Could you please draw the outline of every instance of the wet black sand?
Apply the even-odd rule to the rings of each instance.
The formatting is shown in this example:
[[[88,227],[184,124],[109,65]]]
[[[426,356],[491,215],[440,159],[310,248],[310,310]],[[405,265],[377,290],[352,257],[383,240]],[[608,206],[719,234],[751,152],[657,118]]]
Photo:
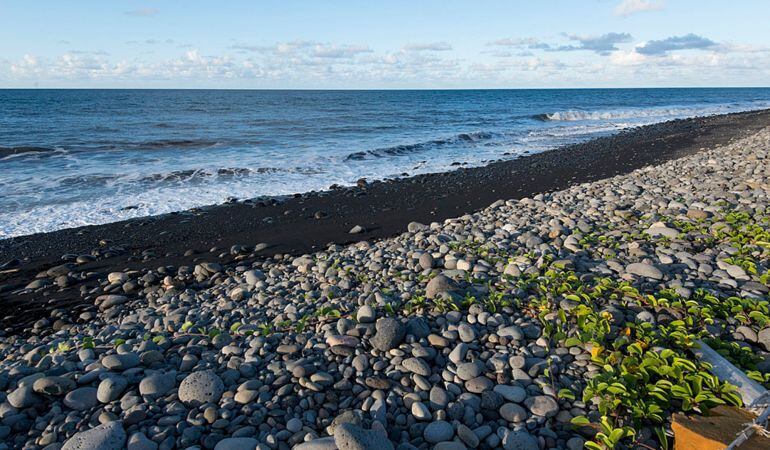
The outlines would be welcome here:
[[[770,110],[672,121],[638,128],[613,135],[513,160],[492,163],[487,166],[371,183],[362,186],[298,195],[293,198],[242,202],[213,206],[191,211],[19,237],[0,241],[0,328],[10,332],[26,330],[38,319],[48,317],[53,308],[80,310],[92,305],[81,297],[81,287],[93,288],[108,272],[147,267],[190,265],[198,261],[228,261],[234,258],[229,249],[236,244],[246,246],[248,251],[239,257],[248,259],[277,254],[302,254],[323,248],[329,243],[343,243],[380,238],[400,233],[412,221],[427,223],[461,215],[485,207],[499,199],[519,198],[625,173],[644,166],[653,165],[735,140],[770,125]],[[55,285],[33,292],[27,292],[22,289],[42,271],[65,262],[66,257],[94,253],[99,255],[95,260],[77,266],[77,272],[94,272],[93,277],[62,289]],[[355,224],[364,227],[365,233],[353,235],[348,232]],[[260,242],[268,245],[256,253],[253,247]]]

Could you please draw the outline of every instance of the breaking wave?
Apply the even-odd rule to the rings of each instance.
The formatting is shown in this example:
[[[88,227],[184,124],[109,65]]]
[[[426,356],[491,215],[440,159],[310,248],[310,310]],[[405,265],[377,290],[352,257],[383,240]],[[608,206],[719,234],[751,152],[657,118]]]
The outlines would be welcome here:
[[[742,107],[732,107],[722,104],[707,106],[702,105],[690,107],[686,106],[662,108],[658,107],[617,109],[588,111],[575,109],[533,115],[532,118],[541,121],[548,122],[552,121],[557,122],[616,120],[617,119],[662,119],[726,113],[746,109]],[[767,107],[767,102],[759,102],[751,107]]]
[[[189,169],[139,176],[132,174],[97,174],[81,175],[61,178],[57,181],[60,186],[69,187],[81,185],[85,187],[98,185],[105,186],[115,182],[122,183],[138,182],[143,183],[174,183],[202,181],[215,178],[231,178],[244,177],[252,175],[288,173],[307,175],[313,175],[322,173],[319,169],[302,167],[290,168],[264,167],[249,168],[239,167],[229,167],[216,169]]]
[[[470,144],[489,140],[498,136],[495,132],[481,132],[461,133],[449,138],[438,139],[412,144],[406,144],[376,149],[351,153],[344,157],[344,161],[356,161],[371,158],[377,158],[397,156],[402,155],[426,151],[446,146],[462,144]]]
[[[14,147],[0,147],[0,159],[3,159],[19,155],[48,153],[57,151],[57,149],[47,147],[31,146],[18,146]]]

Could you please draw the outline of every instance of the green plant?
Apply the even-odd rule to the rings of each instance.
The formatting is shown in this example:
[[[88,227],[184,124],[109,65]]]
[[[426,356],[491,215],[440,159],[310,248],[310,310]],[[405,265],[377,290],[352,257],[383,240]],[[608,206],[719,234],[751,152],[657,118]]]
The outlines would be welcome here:
[[[591,423],[585,416],[577,416],[572,419],[571,424],[578,426],[590,426],[599,429],[593,441],[587,441],[584,447],[590,450],[607,450],[614,449],[624,439],[629,438],[633,438],[636,434],[633,428],[626,426],[616,426],[612,419],[607,416],[602,416],[598,424]]]

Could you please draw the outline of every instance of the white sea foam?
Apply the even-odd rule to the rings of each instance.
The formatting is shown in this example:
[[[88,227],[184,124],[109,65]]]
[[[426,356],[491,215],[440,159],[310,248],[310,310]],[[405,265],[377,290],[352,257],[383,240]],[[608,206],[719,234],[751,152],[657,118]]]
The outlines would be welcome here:
[[[569,122],[582,121],[605,121],[619,119],[673,118],[701,116],[719,114],[751,109],[760,109],[770,107],[770,102],[758,102],[750,105],[701,105],[669,107],[630,108],[601,110],[595,111],[573,110],[558,111],[544,114],[543,118],[549,121],[565,121]]]

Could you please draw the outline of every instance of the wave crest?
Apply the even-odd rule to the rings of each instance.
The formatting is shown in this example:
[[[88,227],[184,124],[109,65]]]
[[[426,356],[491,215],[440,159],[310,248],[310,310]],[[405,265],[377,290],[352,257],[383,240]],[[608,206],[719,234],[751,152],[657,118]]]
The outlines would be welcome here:
[[[712,114],[716,113],[725,112],[717,107],[710,107],[699,107],[652,108],[613,109],[609,110],[588,111],[582,110],[568,110],[538,114],[531,117],[534,119],[547,122],[550,121],[584,121],[599,120],[632,119],[661,118]]]
[[[489,140],[495,137],[496,133],[481,131],[479,132],[461,133],[451,137],[442,139],[438,139],[412,144],[405,144],[364,151],[354,152],[345,156],[344,161],[354,161],[363,160],[369,158],[376,158],[389,157],[420,152],[445,146],[461,144],[466,144]]]
[[[14,147],[0,147],[0,158],[5,158],[19,155],[28,154],[37,154],[55,152],[56,149],[47,147],[31,146],[16,146]]]

